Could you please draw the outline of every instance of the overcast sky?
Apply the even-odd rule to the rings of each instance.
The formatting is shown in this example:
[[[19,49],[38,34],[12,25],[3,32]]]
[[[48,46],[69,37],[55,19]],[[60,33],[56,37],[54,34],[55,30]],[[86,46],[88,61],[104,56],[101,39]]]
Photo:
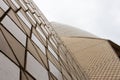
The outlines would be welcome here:
[[[38,5],[40,9],[49,21],[53,21],[62,23],[74,26],[75,27],[85,30],[98,36],[104,38],[109,39],[120,45],[120,0],[34,0],[34,2]]]

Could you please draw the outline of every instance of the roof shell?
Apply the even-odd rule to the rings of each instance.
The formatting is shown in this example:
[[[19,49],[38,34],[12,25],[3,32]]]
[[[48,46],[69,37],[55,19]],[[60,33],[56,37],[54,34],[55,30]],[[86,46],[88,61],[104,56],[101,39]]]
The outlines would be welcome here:
[[[51,22],[52,25],[55,30],[58,34],[60,36],[65,36],[63,37],[67,36],[65,37],[69,36],[70,38],[70,36],[79,37],[85,37],[98,38],[98,37],[90,33],[80,29],[72,27],[72,26],[62,24],[54,22]]]

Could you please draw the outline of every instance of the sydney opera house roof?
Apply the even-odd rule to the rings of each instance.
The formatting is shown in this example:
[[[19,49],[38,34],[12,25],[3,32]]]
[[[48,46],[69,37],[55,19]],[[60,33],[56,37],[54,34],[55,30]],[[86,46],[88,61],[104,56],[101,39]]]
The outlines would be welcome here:
[[[87,37],[96,38],[98,37],[86,31],[76,28],[72,26],[67,26],[69,25],[62,24],[55,22],[51,22],[52,25],[56,31],[57,33],[58,31],[59,36],[68,36],[81,37]]]
[[[52,23],[53,26],[56,31],[60,36],[62,40],[67,47],[71,52],[71,53],[74,57],[79,63],[82,67],[85,72],[89,77],[92,80],[119,80],[120,78],[120,59],[119,61],[120,53],[120,46],[116,45],[116,44],[109,40],[99,38],[89,33],[79,29],[74,28],[70,26],[65,25],[57,23]]]
[[[74,28],[73,27],[57,23],[50,23],[35,4],[32,0],[0,0],[0,80],[120,80],[120,46],[117,45],[113,42],[112,41],[99,38],[94,35],[82,30]]]
[[[32,0],[0,0],[0,80],[88,80],[88,77],[84,72],[82,68],[79,63],[77,63],[75,59],[70,54],[70,52],[63,43],[59,37],[53,29],[49,22],[34,3]]]

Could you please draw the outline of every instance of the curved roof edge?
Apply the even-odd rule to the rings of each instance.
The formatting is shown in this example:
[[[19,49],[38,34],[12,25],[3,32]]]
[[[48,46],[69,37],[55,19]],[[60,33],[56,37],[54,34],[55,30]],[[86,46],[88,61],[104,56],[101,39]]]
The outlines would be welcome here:
[[[58,35],[63,37],[64,36],[69,36],[82,37],[87,37],[96,38],[100,38],[88,32],[74,27],[67,25],[55,22],[51,22],[51,24],[55,30],[58,34]]]

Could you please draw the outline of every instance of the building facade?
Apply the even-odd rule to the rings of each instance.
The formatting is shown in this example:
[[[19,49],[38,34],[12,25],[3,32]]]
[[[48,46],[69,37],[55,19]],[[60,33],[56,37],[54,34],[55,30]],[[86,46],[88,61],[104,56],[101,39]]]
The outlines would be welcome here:
[[[110,40],[102,39],[82,30],[74,28],[70,26],[57,23],[52,23],[53,26],[56,31],[64,42],[65,46],[66,44],[67,46],[76,60],[77,60],[83,69],[87,74],[90,80],[120,80],[120,50],[120,46],[119,46],[111,41]]]
[[[32,0],[0,0],[0,80],[88,80],[88,76],[86,75],[81,67],[78,62],[74,59],[70,53],[70,52],[63,43],[50,24],[41,12],[37,7]]]
[[[32,0],[0,0],[0,80],[120,80],[120,46],[117,45],[111,41],[110,40],[102,39],[96,36],[85,31],[76,29],[66,25],[55,23],[50,23],[45,17],[39,9],[34,3]]]

